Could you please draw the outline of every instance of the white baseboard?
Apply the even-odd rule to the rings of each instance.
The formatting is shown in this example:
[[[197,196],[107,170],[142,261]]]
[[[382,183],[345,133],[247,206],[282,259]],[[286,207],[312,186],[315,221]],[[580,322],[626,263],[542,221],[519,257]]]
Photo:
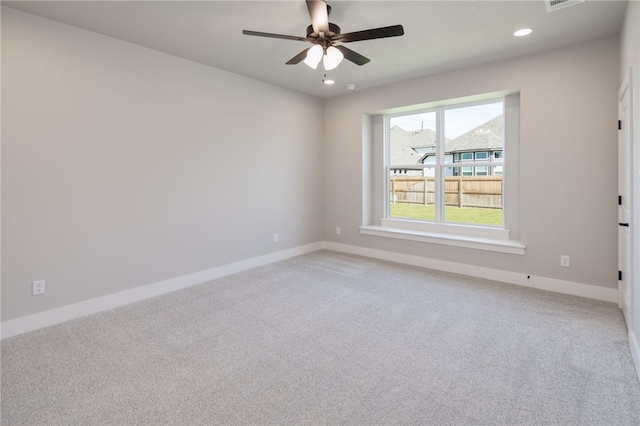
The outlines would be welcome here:
[[[525,274],[465,264],[391,252],[348,245],[331,242],[324,242],[323,248],[336,251],[405,264],[478,277],[513,284],[544,290],[605,301],[618,304],[619,300],[617,288],[607,288],[591,285]]]
[[[320,250],[323,245],[321,241],[313,244],[273,253],[206,270],[139,287],[129,290],[73,304],[47,311],[3,322],[0,327],[0,338],[3,339],[91,314],[118,307],[209,281],[218,278],[315,251]]]

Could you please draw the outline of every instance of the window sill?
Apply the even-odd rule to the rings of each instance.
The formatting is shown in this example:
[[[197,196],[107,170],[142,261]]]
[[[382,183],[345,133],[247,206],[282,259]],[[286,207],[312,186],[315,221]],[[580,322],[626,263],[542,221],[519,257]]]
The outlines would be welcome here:
[[[426,232],[411,230],[369,225],[360,227],[360,234],[429,243],[482,250],[519,255],[524,255],[526,247],[517,241],[484,238],[472,237],[442,233]]]

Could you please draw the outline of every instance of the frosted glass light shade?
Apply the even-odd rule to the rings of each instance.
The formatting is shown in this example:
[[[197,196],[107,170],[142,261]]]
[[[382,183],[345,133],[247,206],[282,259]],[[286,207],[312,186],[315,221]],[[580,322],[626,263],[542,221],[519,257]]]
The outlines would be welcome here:
[[[304,63],[313,69],[316,69],[323,56],[323,50],[322,46],[318,45],[314,45],[314,46],[310,48],[304,61]]]
[[[340,64],[344,57],[341,51],[334,47],[331,46],[327,48],[326,53],[323,58],[323,61],[325,70],[331,70],[336,68]]]

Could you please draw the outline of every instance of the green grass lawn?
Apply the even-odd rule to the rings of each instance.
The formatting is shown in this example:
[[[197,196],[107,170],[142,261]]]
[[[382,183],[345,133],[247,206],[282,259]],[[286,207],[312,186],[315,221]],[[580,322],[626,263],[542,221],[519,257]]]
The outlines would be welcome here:
[[[502,225],[502,209],[477,208],[445,206],[445,222],[465,223],[498,226]],[[390,203],[390,216],[394,217],[429,220],[435,220],[435,209],[434,205],[409,204],[403,203]]]

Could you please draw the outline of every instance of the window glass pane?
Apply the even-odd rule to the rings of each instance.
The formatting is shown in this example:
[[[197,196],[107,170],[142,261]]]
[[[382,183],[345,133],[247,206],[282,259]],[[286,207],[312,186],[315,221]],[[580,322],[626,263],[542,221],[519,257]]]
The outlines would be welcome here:
[[[389,165],[403,165],[420,164],[424,154],[435,153],[436,141],[436,112],[427,112],[401,116],[391,117],[389,122],[390,128],[389,153]],[[408,175],[415,175],[415,174],[407,172]]]
[[[446,109],[444,112],[445,154],[460,154],[460,161],[473,161],[475,156],[475,161],[488,161],[488,151],[503,151],[504,108],[502,100],[493,103]],[[470,175],[463,171],[462,175]]]
[[[389,178],[389,217],[417,219],[435,221],[435,169],[431,167],[426,167],[421,176],[395,175],[391,172]]]
[[[444,222],[475,224],[493,226],[502,226],[503,220],[503,207],[502,203],[503,183],[502,176],[487,176],[487,167],[447,167],[445,173],[445,199]]]
[[[477,166],[479,167],[475,167],[475,175],[478,176],[487,176],[488,174],[488,167],[486,166]]]
[[[503,157],[503,151],[495,151],[493,154],[495,159],[502,159]]]
[[[421,162],[424,164],[433,163],[437,162],[436,161],[436,157],[435,154],[433,155],[427,155],[424,157],[423,158]]]

